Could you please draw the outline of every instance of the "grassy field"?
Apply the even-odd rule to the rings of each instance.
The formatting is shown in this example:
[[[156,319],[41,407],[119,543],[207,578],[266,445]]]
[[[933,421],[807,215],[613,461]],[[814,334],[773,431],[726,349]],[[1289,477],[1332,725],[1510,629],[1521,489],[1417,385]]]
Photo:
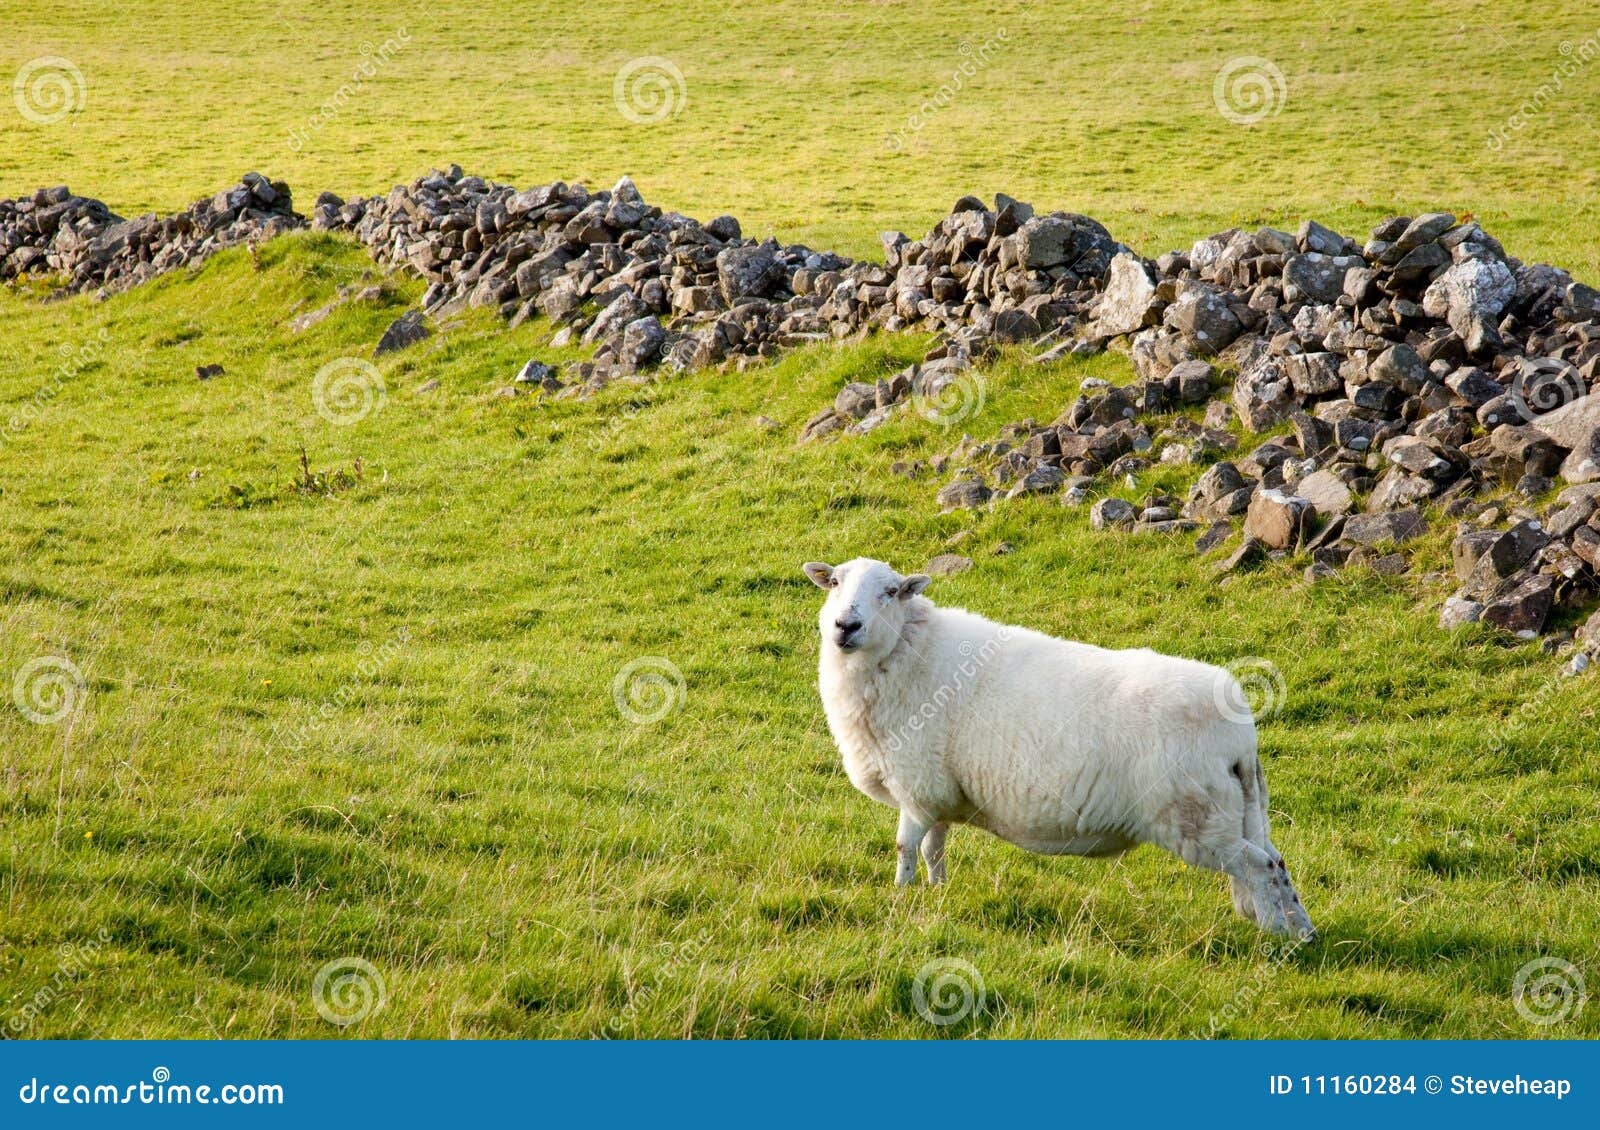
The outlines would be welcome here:
[[[1546,956],[1600,977],[1600,780],[1593,676],[1567,682],[1536,646],[1435,628],[1451,529],[1437,521],[1408,575],[1307,586],[1289,562],[1216,585],[1188,543],[1091,534],[1083,511],[1036,498],[977,515],[937,515],[931,484],[891,476],[889,464],[949,450],[959,436],[910,417],[861,440],[797,449],[795,430],[844,380],[892,371],[926,345],[909,337],[808,352],[743,373],[708,372],[556,403],[495,395],[527,357],[566,358],[537,323],[510,332],[482,311],[381,365],[385,395],[342,425],[317,409],[315,374],[342,357],[362,357],[422,286],[403,277],[300,335],[285,323],[376,272],[363,250],[332,236],[297,235],[99,303],[0,296],[0,424],[0,565],[0,1033],[9,1036],[1600,1036],[1595,1005],[1540,1025],[1513,1005],[1516,972]],[[1596,271],[1591,124],[1600,75],[1583,69],[1496,152],[1483,140],[1591,29],[1478,4],[1439,5],[1396,24],[1379,5],[1099,13],[1006,11],[1007,46],[901,147],[884,145],[988,25],[954,4],[878,4],[830,17],[798,5],[629,18],[589,5],[582,25],[493,26],[329,4],[315,16],[130,8],[115,26],[66,5],[41,5],[0,60],[66,55],[87,81],[82,112],[51,125],[22,124],[0,158],[5,195],[62,179],[124,211],[179,205],[255,166],[306,189],[374,190],[448,160],[519,182],[635,174],[653,201],[856,251],[887,225],[919,231],[963,191],[1000,189],[1100,215],[1125,239],[1164,245],[1242,218],[1362,217],[1431,203],[1476,211],[1514,250]],[[978,565],[930,590],[935,599],[1099,644],[1163,648],[1222,664],[1261,656],[1283,672],[1284,694],[1262,729],[1278,842],[1324,938],[1276,946],[1231,913],[1224,882],[1150,850],[1109,862],[1036,857],[957,828],[945,889],[892,890],[893,813],[854,793],[838,764],[814,690],[816,592],[797,566],[870,552],[911,571],[955,541]],[[1012,356],[984,369],[985,409],[960,427],[982,435],[1026,414],[1052,418],[1084,377],[1128,378],[1112,355],[1040,368]],[[641,53],[675,59],[689,87],[679,116],[641,128],[617,114],[611,75]],[[1246,127],[1222,118],[1210,97],[1217,67],[1246,53],[1273,59],[1288,79],[1283,112]],[[409,45],[296,152],[285,141],[372,42],[414,19]],[[919,972],[951,959],[969,963],[976,1008],[957,1024],[931,1025],[915,1004]],[[13,680],[38,687],[49,657],[71,660],[83,683],[16,709]],[[370,963],[348,995],[316,982],[330,961]]]
[[[62,180],[123,210],[177,209],[255,169],[290,180],[306,211],[318,190],[371,194],[449,161],[519,185],[566,178],[606,186],[628,172],[651,200],[706,218],[731,211],[752,231],[856,253],[877,252],[876,232],[895,227],[919,235],[963,193],[996,191],[1093,215],[1150,255],[1237,222],[1319,218],[1354,230],[1386,214],[1441,208],[1472,212],[1523,254],[1600,275],[1595,202],[1600,173],[1592,157],[1600,132],[1600,16],[1581,5],[1443,0],[1396,13],[1379,0],[1124,5],[1002,2],[980,9],[950,0],[654,6],[603,0],[516,19],[492,8],[336,0],[309,6],[245,0],[217,8],[142,0],[123,7],[117,20],[68,0],[39,0],[0,37],[0,76],[42,56],[66,58],[78,71],[64,119],[40,125],[5,111],[0,183],[14,193]],[[1219,70],[1240,59],[1242,77],[1277,68],[1258,121],[1241,124],[1219,113],[1214,91]],[[643,125],[618,112],[616,76],[636,60],[664,60],[671,89],[641,92],[634,109],[668,113]],[[1248,112],[1248,82],[1229,106]]]

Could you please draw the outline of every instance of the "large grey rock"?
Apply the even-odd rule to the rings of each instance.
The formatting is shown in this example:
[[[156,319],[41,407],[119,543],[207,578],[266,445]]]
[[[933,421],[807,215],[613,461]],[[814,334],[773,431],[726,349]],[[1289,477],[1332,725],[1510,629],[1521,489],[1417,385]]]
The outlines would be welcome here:
[[[1177,331],[1186,346],[1196,355],[1209,356],[1219,353],[1241,333],[1242,326],[1221,295],[1207,288],[1195,287],[1183,294],[1165,313],[1165,321]]]
[[[1354,508],[1354,496],[1349,486],[1334,472],[1327,470],[1318,470],[1299,480],[1295,485],[1295,493],[1308,500],[1318,514],[1327,517],[1350,513]]]
[[[1314,512],[1311,503],[1305,498],[1270,489],[1258,491],[1252,499],[1247,510],[1244,529],[1247,536],[1255,538],[1270,549],[1287,549],[1296,547],[1306,538]]]
[[[1600,480],[1600,426],[1597,426],[1572,449],[1560,467],[1560,474],[1568,483],[1579,484]]]
[[[1097,337],[1112,337],[1136,332],[1152,322],[1156,301],[1156,283],[1140,258],[1128,253],[1121,253],[1113,258],[1110,265],[1105,289],[1093,307],[1093,321],[1090,332]]]
[[[1413,509],[1377,514],[1360,514],[1351,516],[1346,522],[1343,533],[1343,539],[1356,544],[1376,547],[1410,540],[1426,532],[1427,525],[1420,511]]]
[[[1242,372],[1235,382],[1232,401],[1242,423],[1251,431],[1263,431],[1287,418],[1299,408],[1299,402],[1291,381],[1284,369],[1281,358],[1266,357],[1249,370]]]
[[[783,283],[786,276],[782,265],[777,258],[777,248],[774,242],[768,241],[758,245],[747,245],[726,248],[717,254],[716,261],[719,282],[724,296],[730,304],[747,297],[763,297],[773,294]]]
[[[400,350],[424,340],[431,335],[425,324],[421,311],[412,310],[407,312],[397,319],[386,329],[374,351],[375,357]]]
[[[1136,510],[1132,504],[1122,499],[1114,498],[1103,498],[1091,507],[1090,518],[1091,527],[1097,530],[1103,530],[1121,527],[1131,527],[1136,516]]]
[[[1575,449],[1600,426],[1600,393],[1592,393],[1538,416],[1532,424],[1562,448]]]
[[[1343,291],[1345,274],[1349,264],[1333,256],[1313,252],[1292,256],[1285,260],[1283,268],[1284,293],[1286,301],[1293,303],[1307,301],[1325,305],[1337,301]]]

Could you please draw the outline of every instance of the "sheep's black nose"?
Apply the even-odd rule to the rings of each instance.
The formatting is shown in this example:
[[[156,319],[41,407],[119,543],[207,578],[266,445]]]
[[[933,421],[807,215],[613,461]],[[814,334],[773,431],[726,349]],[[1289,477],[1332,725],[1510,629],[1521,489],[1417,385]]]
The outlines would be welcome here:
[[[863,626],[861,620],[845,619],[836,619],[835,624],[836,628],[842,633],[846,635],[850,634],[858,630]]]

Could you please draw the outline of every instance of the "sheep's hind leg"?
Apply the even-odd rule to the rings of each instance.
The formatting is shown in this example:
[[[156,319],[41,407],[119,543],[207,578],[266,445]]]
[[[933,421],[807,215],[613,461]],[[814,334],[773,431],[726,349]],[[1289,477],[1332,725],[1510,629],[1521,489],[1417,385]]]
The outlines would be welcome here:
[[[916,882],[919,847],[927,830],[925,826],[905,809],[901,807],[896,838],[897,862],[895,886],[909,886]]]
[[[921,853],[927,869],[928,882],[932,885],[942,885],[946,879],[945,856],[945,844],[948,827],[946,823],[940,822],[931,826],[921,840]]]

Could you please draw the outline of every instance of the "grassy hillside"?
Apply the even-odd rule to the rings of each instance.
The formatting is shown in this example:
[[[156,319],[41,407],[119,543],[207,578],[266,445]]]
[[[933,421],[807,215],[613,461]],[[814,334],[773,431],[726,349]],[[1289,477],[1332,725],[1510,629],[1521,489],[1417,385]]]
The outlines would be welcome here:
[[[1600,97],[1600,21],[1586,6],[1449,0],[1397,10],[1379,0],[1339,3],[1000,3],[980,8],[952,0],[644,6],[607,0],[518,14],[389,0],[292,5],[246,0],[218,7],[136,1],[110,16],[67,0],[39,0],[0,37],[0,76],[42,57],[63,57],[76,69],[58,121],[39,125],[0,103],[8,144],[0,150],[0,184],[10,195],[63,180],[124,210],[175,209],[256,167],[304,192],[372,193],[448,161],[518,184],[573,178],[604,186],[632,173],[649,199],[707,217],[730,210],[754,233],[772,232],[849,252],[875,251],[877,230],[923,231],[962,193],[1003,190],[1036,203],[1090,213],[1151,254],[1240,220],[1282,222],[1310,215],[1354,229],[1384,214],[1442,208],[1474,212],[1515,251],[1600,276],[1594,205],[1600,174],[1593,161]],[[1241,61],[1227,104],[1245,124],[1218,112],[1218,72]],[[624,84],[625,117],[615,97],[616,76],[638,60],[653,60]]]
[[[1513,974],[1541,954],[1590,965],[1600,921],[1594,698],[1590,679],[1563,681],[1537,647],[1434,628],[1449,535],[1442,523],[1402,579],[1364,573],[1310,588],[1288,564],[1215,585],[1186,543],[1091,534],[1082,510],[1035,498],[982,515],[936,515],[931,486],[889,475],[890,463],[947,450],[958,437],[912,417],[857,441],[797,449],[796,427],[846,379],[903,364],[923,343],[901,338],[799,354],[747,373],[708,372],[558,404],[494,394],[549,333],[477,316],[380,364],[385,395],[355,422],[332,423],[314,399],[315,373],[342,357],[363,356],[419,285],[391,279],[383,301],[353,304],[300,335],[285,323],[373,271],[364,251],[329,236],[298,235],[99,303],[1,300],[0,418],[27,417],[6,432],[0,499],[0,669],[8,683],[38,657],[68,657],[84,679],[53,725],[1,710],[0,1032],[38,1036],[854,1036],[1181,1036],[1217,1030],[1229,1036],[1596,1036],[1594,1008],[1541,1027],[1512,1006]],[[1110,862],[1032,857],[968,829],[952,835],[952,882],[940,891],[891,889],[893,814],[854,793],[838,764],[814,692],[816,594],[797,565],[871,552],[913,569],[957,539],[977,568],[934,585],[938,599],[1105,645],[1149,645],[1219,662],[1264,656],[1284,673],[1282,707],[1262,728],[1278,839],[1324,939],[1277,949],[1230,911],[1223,881],[1150,850]],[[1086,375],[1125,379],[1125,362],[1109,356],[1039,368],[1014,357],[984,370],[988,404],[966,427],[977,435],[1026,414],[1052,416]],[[936,1028],[917,1015],[915,979],[935,959],[966,960],[984,983],[980,1008],[957,1024]],[[342,1029],[315,1007],[318,969],[347,956],[369,962],[383,982],[383,1007]],[[616,685],[620,673],[649,656],[666,683]],[[217,362],[226,375],[196,382],[194,366]]]
[[[380,364],[382,392],[351,365],[422,291],[341,239],[301,234],[101,302],[0,298],[0,1036],[1559,1036],[1600,1036],[1595,1006],[1542,1026],[1513,1004],[1516,973],[1543,956],[1574,963],[1599,982],[1600,877],[1594,675],[1566,682],[1536,646],[1434,627],[1451,529],[1439,521],[1400,579],[1359,571],[1312,588],[1289,563],[1215,584],[1188,544],[1090,533],[1084,511],[1033,498],[980,514],[937,515],[931,484],[890,475],[890,464],[949,450],[960,436],[909,416],[864,439],[797,449],[797,427],[845,381],[893,371],[926,347],[920,338],[880,339],[558,403],[497,395],[528,356],[569,360],[538,323],[511,331],[481,311]],[[946,1],[652,7],[608,1],[515,13],[392,3],[125,5],[115,13],[43,0],[0,36],[1,101],[0,197],[63,181],[127,214],[180,207],[254,169],[290,180],[305,211],[320,189],[369,194],[448,161],[515,184],[634,176],[652,203],[847,252],[877,254],[879,229],[925,230],[961,193],[996,191],[1092,214],[1150,253],[1232,224],[1321,218],[1356,233],[1380,215],[1439,207],[1475,213],[1513,252],[1600,278],[1594,150],[1600,86],[1600,23],[1580,8],[1451,0],[1399,14],[1391,4],[963,5]],[[955,544],[977,567],[933,586],[935,599],[1104,645],[1157,647],[1220,663],[1261,658],[1283,673],[1283,695],[1262,729],[1278,842],[1324,938],[1308,946],[1271,944],[1231,912],[1224,882],[1150,850],[1110,862],[1036,857],[957,828],[945,889],[892,890],[893,816],[849,787],[813,689],[817,594],[797,566],[871,553],[910,571]],[[1052,419],[1084,378],[1129,379],[1115,355],[1039,367],[1016,355],[984,368],[985,409],[960,426],[978,436],[1028,414]],[[919,973],[966,961],[974,1012],[942,1027],[918,1015]],[[286,324],[348,284],[384,288],[298,335]],[[353,372],[352,399],[316,394]]]

